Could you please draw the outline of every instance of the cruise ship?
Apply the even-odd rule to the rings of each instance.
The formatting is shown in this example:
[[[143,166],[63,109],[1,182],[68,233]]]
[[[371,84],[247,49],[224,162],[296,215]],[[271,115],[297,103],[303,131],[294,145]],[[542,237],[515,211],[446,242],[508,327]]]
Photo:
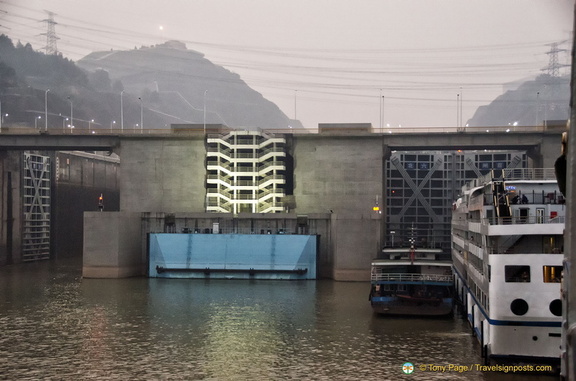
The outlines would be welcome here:
[[[451,223],[453,268],[455,276],[455,292],[464,314],[481,346],[482,356],[486,364],[509,362],[523,364],[560,363],[562,301],[561,296],[563,249],[563,237],[566,207],[564,198],[559,190],[553,169],[514,169],[491,173],[464,185],[459,199],[454,203]]]

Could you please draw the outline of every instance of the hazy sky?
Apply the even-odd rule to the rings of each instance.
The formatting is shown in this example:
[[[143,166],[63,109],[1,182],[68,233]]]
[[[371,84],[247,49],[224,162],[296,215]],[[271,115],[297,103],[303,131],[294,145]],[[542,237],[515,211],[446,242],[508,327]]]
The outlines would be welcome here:
[[[35,49],[42,49],[46,44],[46,11],[53,11],[58,49],[64,56],[76,60],[95,50],[125,49],[156,44],[172,38],[185,42],[188,48],[204,53],[207,58],[237,73],[253,88],[275,103],[291,118],[297,117],[310,129],[321,123],[370,122],[375,126],[457,126],[457,99],[462,99],[462,120],[470,118],[478,106],[488,103],[503,92],[502,86],[506,83],[537,76],[549,64],[549,44],[572,39],[574,0],[129,0],[0,0],[0,30],[15,41],[30,42]],[[569,51],[558,55],[561,64],[569,64]],[[571,43],[566,42],[561,47],[571,50]]]

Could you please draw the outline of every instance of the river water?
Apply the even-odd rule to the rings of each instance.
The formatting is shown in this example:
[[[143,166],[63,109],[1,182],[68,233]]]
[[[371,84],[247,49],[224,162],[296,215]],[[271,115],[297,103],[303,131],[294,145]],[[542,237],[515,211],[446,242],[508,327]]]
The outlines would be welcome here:
[[[67,259],[0,267],[0,379],[13,380],[359,380],[394,380],[398,379],[429,380],[557,380],[557,377],[516,373],[482,372],[475,369],[475,364],[482,364],[478,347],[467,324],[458,317],[434,319],[380,317],[372,313],[368,300],[369,283],[323,281],[272,281],[153,279],[141,278],[119,279],[82,279],[81,261]],[[414,373],[403,374],[403,365],[406,361],[414,364]],[[430,365],[451,367],[445,374]]]

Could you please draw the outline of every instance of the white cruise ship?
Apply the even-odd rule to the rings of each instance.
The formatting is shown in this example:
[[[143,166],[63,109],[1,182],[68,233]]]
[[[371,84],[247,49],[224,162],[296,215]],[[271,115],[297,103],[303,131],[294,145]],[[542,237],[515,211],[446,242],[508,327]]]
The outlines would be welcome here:
[[[463,187],[461,197],[454,203],[452,219],[452,255],[455,278],[455,292],[462,309],[472,328],[472,334],[478,338],[486,364],[497,362],[510,362],[526,364],[559,363],[561,350],[561,317],[562,313],[561,290],[563,251],[563,237],[566,208],[563,197],[558,188],[553,169],[513,169],[491,174],[473,181]]]

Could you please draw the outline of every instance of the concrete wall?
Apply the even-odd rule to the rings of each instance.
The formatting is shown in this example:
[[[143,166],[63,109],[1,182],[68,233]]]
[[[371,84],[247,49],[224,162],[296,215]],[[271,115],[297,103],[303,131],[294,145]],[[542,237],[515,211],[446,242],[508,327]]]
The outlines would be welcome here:
[[[98,195],[105,194],[105,205],[108,210],[119,210],[118,178],[119,160],[81,152],[40,152],[50,157],[52,171],[51,182],[51,220],[50,231],[51,257],[60,256],[73,256],[82,254],[83,218],[83,211],[98,210]],[[23,151],[5,151],[0,154],[0,178],[1,194],[0,212],[2,219],[0,226],[0,265],[22,262],[22,199]]]
[[[386,150],[381,138],[371,135],[349,136],[318,135],[295,136],[293,140],[294,172],[294,195],[296,206],[295,210],[297,214],[332,212],[332,277],[337,280],[369,280],[370,264],[372,259],[376,257],[381,247],[381,235],[383,230],[382,219],[383,215],[373,210],[378,199],[379,207],[383,206],[383,189],[384,157]]]
[[[1,223],[0,228],[0,265],[16,263],[21,262],[21,236],[22,212],[22,199],[20,194],[21,184],[22,152],[20,151],[0,152],[0,177],[1,181],[0,185],[2,194],[0,206]]]
[[[97,155],[81,152],[58,152],[56,156],[54,190],[52,197],[53,206],[52,213],[52,256],[62,257],[81,256],[83,249],[83,224],[84,220],[83,213],[87,211],[99,211],[98,200],[99,196],[103,195],[104,211],[119,211],[119,178],[120,164],[118,158]]]
[[[118,152],[121,158],[120,199],[120,210],[128,212],[200,212],[205,210],[205,182],[206,177],[204,136],[185,138],[159,138],[155,139],[132,137],[134,138],[123,138]]]
[[[84,212],[84,238],[83,277],[90,278],[115,278],[142,275],[146,272],[142,258],[141,226],[140,213],[120,212]]]
[[[369,280],[370,261],[381,251],[384,226],[384,214],[373,211],[377,201],[382,211],[385,204],[384,160],[388,157],[390,149],[417,144],[420,149],[449,144],[458,145],[460,141],[475,147],[488,147],[487,139],[495,140],[491,134],[454,134],[438,136],[416,135],[400,138],[383,134],[329,134],[293,135],[289,141],[294,168],[293,206],[290,211],[296,218],[288,217],[290,224],[297,223],[297,216],[308,216],[312,223],[321,225],[325,232],[321,237],[318,265],[321,277],[329,277],[339,280]],[[215,219],[232,228],[254,229],[254,218],[246,215],[230,216],[219,214],[211,215],[205,214],[205,182],[206,176],[204,136],[164,136],[152,138],[131,136],[122,138],[118,153],[121,157],[120,208],[123,213],[148,213],[143,218],[143,229],[139,240],[141,264],[145,263],[146,243],[145,234],[157,228],[164,232],[167,213],[174,213],[177,222],[169,227],[177,232],[183,227],[197,226],[209,229]],[[288,214],[262,217],[271,228],[282,223]],[[521,137],[535,146],[541,144],[541,135]],[[546,157],[542,161],[545,165],[554,163],[548,148],[542,152]],[[313,219],[311,215],[326,214],[327,218]],[[92,255],[85,244],[84,257]],[[189,214],[182,221],[178,214]],[[259,225],[258,229],[268,229],[268,226]]]

